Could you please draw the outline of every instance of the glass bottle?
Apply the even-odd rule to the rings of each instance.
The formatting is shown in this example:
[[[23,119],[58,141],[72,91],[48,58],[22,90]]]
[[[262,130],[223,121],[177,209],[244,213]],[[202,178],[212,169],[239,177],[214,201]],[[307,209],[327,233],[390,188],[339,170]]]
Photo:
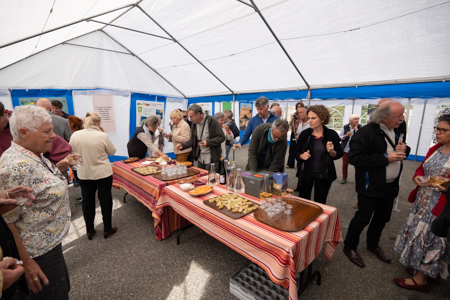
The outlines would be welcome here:
[[[220,162],[219,177],[219,182],[221,185],[225,185],[226,183],[226,173],[224,160],[222,157]]]
[[[232,172],[233,170],[230,162],[228,162],[227,167],[227,177],[226,182],[227,190],[232,191],[234,191],[234,176]]]
[[[210,163],[210,168],[208,178],[208,185],[212,187],[214,187],[218,184],[217,183],[215,168],[215,163]]]
[[[234,191],[236,194],[240,194],[245,192],[245,185],[243,179],[241,175],[241,168],[237,168],[236,173],[236,175],[234,187]]]
[[[264,174],[264,181],[260,191],[260,199],[264,200],[264,199],[273,197],[272,196],[272,189],[270,185],[269,179],[269,175],[268,174]]]

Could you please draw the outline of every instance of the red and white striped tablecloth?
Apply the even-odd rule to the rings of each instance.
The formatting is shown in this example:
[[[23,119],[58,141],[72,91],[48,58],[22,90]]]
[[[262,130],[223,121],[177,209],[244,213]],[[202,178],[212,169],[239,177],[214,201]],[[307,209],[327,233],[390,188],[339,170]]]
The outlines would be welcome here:
[[[178,184],[164,187],[153,214],[155,221],[155,229],[159,228],[160,235],[158,239],[164,239],[173,231],[178,228],[177,223],[167,224],[167,219],[164,215],[165,209],[169,206],[181,216],[215,238],[262,267],[268,274],[273,282],[281,285],[288,289],[290,299],[297,299],[297,287],[295,274],[305,269],[318,255],[325,243],[324,255],[330,260],[338,243],[342,241],[341,228],[337,209],[331,206],[314,203],[323,207],[323,213],[306,227],[302,230],[297,232],[284,232],[259,222],[250,214],[242,218],[235,220],[203,204],[205,200],[230,191],[221,186],[216,186],[213,192],[203,197],[196,198],[181,190]],[[258,199],[244,195],[255,202],[259,202]]]

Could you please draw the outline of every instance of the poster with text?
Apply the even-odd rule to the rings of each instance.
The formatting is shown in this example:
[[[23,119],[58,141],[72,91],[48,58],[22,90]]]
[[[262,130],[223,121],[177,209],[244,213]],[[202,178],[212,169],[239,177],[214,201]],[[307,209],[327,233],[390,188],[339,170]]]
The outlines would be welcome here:
[[[245,130],[247,127],[249,121],[252,116],[252,103],[240,103],[240,119],[239,124],[240,130]]]
[[[94,94],[92,96],[93,106],[93,110],[99,113],[101,117],[101,126],[107,134],[116,134],[115,112],[114,107],[114,100],[113,95],[103,94]]]
[[[161,124],[165,124],[163,119],[164,115],[164,103],[162,102],[147,101],[141,100],[137,100],[136,103],[136,127],[140,127],[145,121],[148,117],[154,115],[158,115],[161,119]]]
[[[213,113],[212,106],[212,102],[208,102],[204,103],[195,103],[201,106],[205,115],[211,115],[211,117]]]

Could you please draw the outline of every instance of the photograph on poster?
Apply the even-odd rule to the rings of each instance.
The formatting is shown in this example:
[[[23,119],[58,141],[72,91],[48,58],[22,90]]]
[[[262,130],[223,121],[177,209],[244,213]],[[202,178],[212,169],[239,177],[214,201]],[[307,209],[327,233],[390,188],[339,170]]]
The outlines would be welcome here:
[[[195,103],[201,106],[205,115],[212,115],[212,104],[211,102],[208,102],[204,103]]]
[[[149,116],[156,115],[160,116],[161,120],[161,124],[164,124],[164,103],[162,102],[147,101],[141,100],[137,100],[136,103],[136,126],[137,128],[141,126]]]
[[[116,134],[115,110],[114,109],[114,100],[113,95],[105,94],[92,94],[93,108],[94,111],[99,113],[101,117],[101,126],[107,134]]]
[[[42,98],[45,98],[51,101],[55,100],[59,100],[63,105],[62,111],[66,113],[69,113],[69,111],[67,103],[67,99],[64,97],[20,97],[18,99],[21,106],[28,105],[36,105],[38,100]]]
[[[251,117],[252,117],[252,103],[240,103],[240,120],[239,124],[240,130],[245,130]]]

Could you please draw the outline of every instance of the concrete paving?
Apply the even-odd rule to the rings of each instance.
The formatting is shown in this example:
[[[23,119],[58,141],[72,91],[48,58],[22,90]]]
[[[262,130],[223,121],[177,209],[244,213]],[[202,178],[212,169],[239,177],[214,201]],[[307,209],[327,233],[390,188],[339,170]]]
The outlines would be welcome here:
[[[195,227],[186,230],[181,237],[181,245],[176,246],[176,232],[160,243],[154,236],[153,219],[151,212],[142,204],[131,196],[127,196],[127,203],[123,203],[124,190],[113,190],[114,205],[113,218],[113,226],[118,226],[118,232],[108,239],[104,239],[100,209],[97,202],[96,235],[91,241],[87,240],[81,207],[74,207],[75,198],[80,196],[80,188],[69,187],[72,216],[72,223],[70,231],[63,243],[64,254],[69,271],[71,282],[70,298],[79,300],[86,299],[237,299],[229,291],[229,277],[249,262],[246,258],[226,246]],[[332,259],[329,262],[321,252],[313,264],[314,270],[320,270],[322,277],[322,285],[311,284],[299,299],[448,299],[449,287],[447,281],[438,285],[430,283],[430,293],[426,294],[402,289],[393,284],[393,278],[409,276],[398,261],[400,255],[394,252],[393,247],[398,231],[411,206],[406,200],[414,185],[410,179],[420,163],[406,160],[401,183],[399,212],[393,212],[391,220],[384,230],[380,245],[393,260],[391,264],[384,264],[365,248],[365,230],[361,236],[359,252],[366,264],[366,268],[361,269],[352,264],[342,252],[343,244],[339,245]],[[356,201],[354,174],[353,167],[349,166],[349,178],[347,184],[341,185],[341,160],[335,162],[339,177],[333,184],[329,194],[327,204],[338,208],[344,238],[349,224],[355,212],[352,206]],[[236,160],[238,165],[244,169],[247,162],[247,147],[243,147],[239,156]],[[296,188],[295,169],[285,169],[289,176],[289,187]]]

